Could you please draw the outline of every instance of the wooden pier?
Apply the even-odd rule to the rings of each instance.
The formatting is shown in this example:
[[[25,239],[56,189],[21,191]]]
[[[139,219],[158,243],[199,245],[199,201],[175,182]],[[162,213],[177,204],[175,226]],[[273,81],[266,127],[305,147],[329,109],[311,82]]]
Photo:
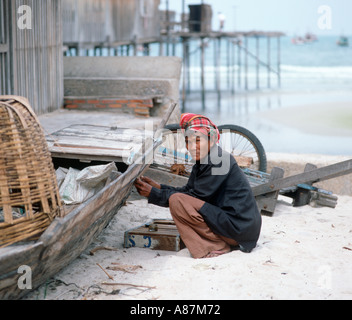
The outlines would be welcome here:
[[[281,87],[281,60],[280,39],[284,34],[279,32],[250,31],[252,32],[208,32],[200,33],[180,32],[172,36],[180,38],[183,46],[183,62],[184,68],[182,84],[182,98],[184,107],[187,98],[187,94],[191,92],[192,84],[190,73],[192,66],[190,62],[190,45],[192,41],[199,41],[199,47],[200,79],[200,89],[202,102],[202,106],[205,107],[206,93],[207,89],[205,85],[205,79],[207,75],[205,70],[206,66],[205,57],[209,46],[209,42],[213,42],[214,56],[213,68],[214,70],[214,88],[218,97],[218,102],[220,102],[222,89],[221,82],[221,65],[224,65],[224,59],[226,62],[226,74],[227,90],[234,94],[238,88],[247,91],[252,89],[259,90],[263,87],[260,81],[260,75],[263,69],[267,74],[266,88],[271,88],[273,75],[277,80],[277,87]],[[255,61],[256,84],[254,88],[250,88],[248,75],[250,65],[249,61],[251,58]],[[265,60],[261,58],[259,42],[260,38],[266,38],[266,47],[267,56]],[[272,62],[272,41],[277,41],[276,59],[275,63]],[[256,51],[252,52],[249,48],[248,43],[254,40],[256,45]],[[226,53],[222,51],[224,41],[226,44]]]

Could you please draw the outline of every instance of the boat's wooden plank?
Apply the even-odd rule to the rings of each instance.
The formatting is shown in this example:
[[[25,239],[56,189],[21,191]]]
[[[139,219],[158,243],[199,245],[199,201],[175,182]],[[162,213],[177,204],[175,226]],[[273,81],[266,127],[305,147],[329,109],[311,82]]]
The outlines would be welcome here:
[[[21,275],[18,271],[20,266],[28,266],[32,272],[32,287],[36,285],[37,278],[41,276],[41,263],[40,254],[43,248],[43,243],[39,241],[35,243],[30,243],[22,245],[15,245],[0,249],[0,300],[12,299],[14,297],[19,297],[23,296],[29,292],[29,290],[19,288],[18,281]]]

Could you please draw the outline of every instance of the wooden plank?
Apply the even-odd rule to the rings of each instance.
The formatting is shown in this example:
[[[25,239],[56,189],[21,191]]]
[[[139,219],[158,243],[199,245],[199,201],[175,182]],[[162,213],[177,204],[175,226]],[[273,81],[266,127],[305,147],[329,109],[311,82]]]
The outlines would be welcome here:
[[[306,172],[288,177],[279,179],[253,187],[252,190],[255,196],[279,190],[285,188],[294,186],[298,184],[310,182],[317,182],[326,180],[352,173],[352,159],[349,160],[320,168]]]
[[[91,154],[87,155],[84,153],[78,154],[80,153],[73,153],[73,149],[71,153],[62,153],[60,149],[57,151],[53,150],[51,153],[53,159],[54,158],[73,159],[88,163],[92,161],[96,161],[113,162],[111,161],[119,162],[123,162],[124,158],[122,154],[113,156],[111,155],[104,155],[98,154],[100,155],[95,155]]]
[[[46,137],[48,141],[55,142],[61,139],[72,140],[86,140],[107,142],[111,143],[116,141],[127,142],[133,141],[134,142],[142,142],[148,137],[153,137],[153,132],[147,130],[133,129],[118,128],[104,127],[100,127],[88,125],[80,125],[78,126],[74,125],[60,130],[47,136]]]
[[[4,159],[0,156],[0,175],[1,179],[0,184],[0,195],[2,199],[3,205],[4,221],[8,223],[13,223],[12,209],[10,204],[11,202],[10,195],[8,187],[7,174],[4,168],[5,168],[5,163]]]
[[[50,146],[49,150],[53,153],[58,153],[62,154],[63,158],[64,158],[70,154],[80,155],[79,154],[90,156],[88,155],[97,156],[107,156],[122,157],[123,153],[123,151],[129,152],[133,150],[132,148],[120,149],[111,149],[113,148],[108,149],[92,147],[64,146],[59,145],[61,146]]]
[[[65,136],[78,136],[83,138],[87,137],[95,139],[112,140],[127,141],[134,140],[140,138],[141,141],[145,137],[153,137],[153,132],[151,131],[139,129],[121,128],[104,126],[88,125],[72,125],[62,129],[48,136],[49,141],[52,137],[54,140],[58,137]]]
[[[83,148],[90,149],[88,148],[99,150],[117,150],[132,149],[135,147],[141,147],[141,143],[139,144],[133,144],[132,142],[120,141],[109,142],[102,140],[97,139],[93,140],[89,139],[83,139],[79,137],[74,137],[76,138],[70,139],[60,138],[52,144],[53,147],[62,147],[60,148],[68,147],[75,148],[73,147]]]
[[[60,130],[46,137],[49,149],[53,157],[69,158],[71,159],[76,157],[77,159],[90,161],[94,160],[123,162],[128,159],[131,155],[137,154],[141,149],[145,139],[153,137],[153,132],[145,130],[120,128],[113,128],[104,126],[86,125],[73,125]]]

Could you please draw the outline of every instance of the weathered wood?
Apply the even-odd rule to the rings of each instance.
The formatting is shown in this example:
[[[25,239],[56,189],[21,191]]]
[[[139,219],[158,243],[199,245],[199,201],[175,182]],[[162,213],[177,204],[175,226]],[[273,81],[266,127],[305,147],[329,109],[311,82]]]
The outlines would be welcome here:
[[[317,182],[326,180],[352,173],[352,159],[346,161],[327,166],[299,174],[284,178],[279,179],[253,187],[252,189],[255,196],[259,195],[264,194],[286,188],[302,183],[306,183],[312,181]]]
[[[256,198],[257,204],[259,209],[262,214],[269,215],[273,215],[276,205],[278,197],[279,191],[280,190],[276,190],[265,195],[257,195]],[[282,168],[274,167],[269,177],[269,182],[271,182],[281,178],[284,176],[284,171]]]
[[[160,220],[156,219],[146,224],[141,226],[125,232],[124,245],[125,248],[134,247],[148,248],[154,250],[178,251],[185,247],[182,242],[178,231],[175,224],[172,220]]]
[[[303,188],[300,188],[298,185],[297,191],[296,189],[295,194],[293,204],[294,207],[298,207],[301,206],[306,205],[310,202],[311,198],[311,191]],[[304,172],[308,172],[317,169],[317,166],[313,164],[308,163],[305,167]],[[310,186],[315,182],[313,181],[308,181],[306,184]]]
[[[153,137],[153,132],[144,130],[116,128],[103,126],[87,125],[73,125],[47,136],[48,146],[53,158],[68,158],[72,159],[110,161],[123,162],[127,161],[130,156],[136,154],[141,151],[142,146],[145,139]]]

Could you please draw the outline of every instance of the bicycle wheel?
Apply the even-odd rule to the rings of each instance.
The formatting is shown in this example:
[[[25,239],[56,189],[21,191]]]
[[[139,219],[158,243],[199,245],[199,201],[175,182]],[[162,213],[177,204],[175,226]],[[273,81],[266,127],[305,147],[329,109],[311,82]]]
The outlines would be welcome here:
[[[266,172],[267,168],[267,163],[266,154],[264,148],[262,144],[256,136],[250,131],[240,126],[234,125],[222,125],[218,127],[221,136],[219,144],[222,149],[230,153],[235,157],[251,159],[252,164],[248,167],[251,169]]]
[[[267,166],[266,154],[263,146],[257,137],[250,131],[242,127],[235,125],[222,125],[218,127],[220,134],[220,139],[219,144],[222,149],[225,150],[234,156],[239,163],[242,160],[250,160],[250,165],[246,165],[251,169],[266,172]],[[164,141],[159,150],[163,153],[164,158],[166,154],[166,150],[172,150],[169,154],[169,158],[173,158],[174,163],[181,163],[185,161],[186,165],[189,161],[189,155],[185,147],[184,138],[179,125],[177,124],[172,124],[165,126]]]

